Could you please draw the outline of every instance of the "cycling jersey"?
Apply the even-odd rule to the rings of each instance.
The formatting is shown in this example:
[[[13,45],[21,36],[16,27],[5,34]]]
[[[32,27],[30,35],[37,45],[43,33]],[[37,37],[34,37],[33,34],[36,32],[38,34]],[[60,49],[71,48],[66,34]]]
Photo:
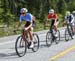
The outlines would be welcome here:
[[[27,12],[25,16],[21,15],[20,16],[19,21],[22,22],[24,20],[28,22],[32,22],[32,16],[33,18],[32,14],[28,13]]]
[[[58,17],[56,13],[52,14],[48,14],[48,17],[47,18],[52,20],[51,23],[51,28],[54,24],[56,19],[56,21],[58,21]]]
[[[65,20],[70,22],[73,23],[74,22],[74,18],[72,14],[68,15],[70,16],[65,16],[64,20],[65,18]]]
[[[72,14],[74,18],[75,21],[75,15],[73,14]]]
[[[54,14],[48,14],[48,17],[46,18],[51,19],[58,19],[58,17],[56,13]]]

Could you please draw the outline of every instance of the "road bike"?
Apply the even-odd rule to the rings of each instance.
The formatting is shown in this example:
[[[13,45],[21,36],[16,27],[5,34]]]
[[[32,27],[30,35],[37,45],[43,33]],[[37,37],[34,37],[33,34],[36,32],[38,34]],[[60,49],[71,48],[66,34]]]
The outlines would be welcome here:
[[[25,55],[27,51],[27,48],[30,49],[29,47],[31,43],[27,42],[30,41],[27,39],[31,37],[28,36],[26,39],[24,33],[24,32],[28,32],[23,29],[22,31],[22,35],[18,36],[15,43],[15,49],[18,56],[21,57]],[[39,39],[38,34],[34,33],[33,34],[33,39],[34,47],[32,49],[33,53],[34,52],[38,51],[39,47]]]
[[[57,45],[59,43],[60,39],[60,33],[58,29],[57,32],[54,30],[54,26],[50,26],[50,30],[47,32],[46,37],[46,44],[47,46],[51,46],[54,41]],[[57,37],[55,36],[56,32],[58,36]]]
[[[68,41],[70,38],[73,39],[74,33],[72,30],[73,30],[73,28],[72,24],[68,21],[66,21],[67,27],[66,25],[65,32],[65,41]]]

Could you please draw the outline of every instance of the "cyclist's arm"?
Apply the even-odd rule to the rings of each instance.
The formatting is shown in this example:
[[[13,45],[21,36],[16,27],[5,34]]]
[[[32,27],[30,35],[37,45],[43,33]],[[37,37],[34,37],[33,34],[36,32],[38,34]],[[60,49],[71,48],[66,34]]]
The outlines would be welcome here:
[[[36,19],[34,15],[32,18],[33,23],[34,21],[35,23],[35,19]]]
[[[74,18],[72,14],[71,17],[72,17],[71,20],[72,18],[71,23],[75,22],[74,21]]]
[[[64,18],[64,23],[70,22],[69,21],[67,17],[66,15]]]
[[[19,27],[20,27],[22,23],[22,16],[20,15],[18,26],[17,25],[16,29],[17,31]]]
[[[16,28],[17,31],[20,26],[21,26],[22,22],[19,22],[17,27]]]
[[[58,18],[57,14],[55,14],[55,19],[54,17],[55,22],[57,22]]]

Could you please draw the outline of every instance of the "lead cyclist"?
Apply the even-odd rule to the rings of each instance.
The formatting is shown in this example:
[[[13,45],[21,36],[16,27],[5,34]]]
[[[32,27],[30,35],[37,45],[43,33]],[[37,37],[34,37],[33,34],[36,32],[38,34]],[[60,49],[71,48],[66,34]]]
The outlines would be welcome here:
[[[27,8],[22,8],[20,11],[21,14],[19,18],[19,23],[15,30],[19,30],[18,29],[21,25],[23,20],[27,22],[26,23],[24,27],[24,30],[28,32],[25,32],[24,33],[26,38],[28,33],[29,33],[30,39],[30,41],[28,41],[31,45],[30,44],[29,48],[33,48],[34,47],[33,38],[32,33],[33,35],[33,29],[32,25],[35,20],[35,18],[30,12],[29,14]]]

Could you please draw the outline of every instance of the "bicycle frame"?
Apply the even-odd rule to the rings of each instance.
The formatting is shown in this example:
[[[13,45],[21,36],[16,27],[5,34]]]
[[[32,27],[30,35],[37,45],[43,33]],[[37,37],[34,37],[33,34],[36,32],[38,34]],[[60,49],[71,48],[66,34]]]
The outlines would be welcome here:
[[[25,34],[23,33],[28,32],[23,29],[22,32],[22,36],[25,42],[26,41],[28,44],[28,40],[25,38],[27,38]]]

